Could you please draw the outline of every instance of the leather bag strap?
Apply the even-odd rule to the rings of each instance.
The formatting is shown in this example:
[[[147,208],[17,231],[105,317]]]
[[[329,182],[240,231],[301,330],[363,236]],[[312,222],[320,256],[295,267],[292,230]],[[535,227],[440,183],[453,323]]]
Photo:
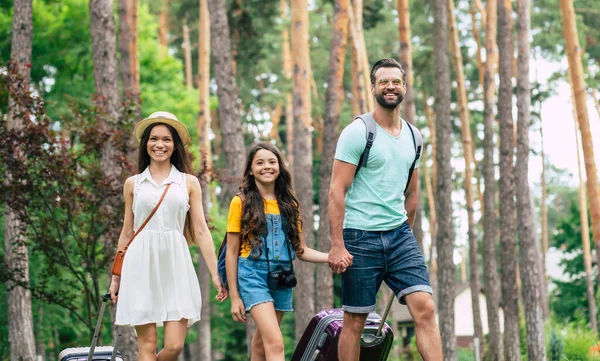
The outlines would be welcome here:
[[[162,195],[157,204],[144,222],[138,229],[134,234],[125,247],[124,252],[129,246],[135,238],[143,229],[147,224],[156,212],[164,199],[171,185],[171,183],[169,183],[166,187]]]

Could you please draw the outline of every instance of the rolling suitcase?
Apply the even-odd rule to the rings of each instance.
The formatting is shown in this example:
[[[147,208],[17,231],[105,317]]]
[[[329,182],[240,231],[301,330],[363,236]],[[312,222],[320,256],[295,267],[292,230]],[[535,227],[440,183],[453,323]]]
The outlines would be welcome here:
[[[58,361],[91,361],[95,360],[104,361],[123,361],[121,354],[116,349],[116,344],[121,332],[118,332],[114,342],[115,342],[113,346],[100,346],[96,347],[99,337],[99,333],[103,315],[108,301],[110,298],[110,294],[108,293],[103,296],[102,303],[99,312],[98,318],[90,347],[79,347],[67,348],[60,352],[58,359]]]
[[[296,348],[292,357],[291,361],[338,361],[337,353],[339,336],[343,326],[343,309],[327,309],[318,313],[311,319]],[[368,315],[363,334],[361,338],[361,344],[360,361],[383,361],[387,360],[393,341],[393,334],[391,329],[385,321],[389,312],[390,308],[395,297],[392,294],[383,317],[373,312]]]

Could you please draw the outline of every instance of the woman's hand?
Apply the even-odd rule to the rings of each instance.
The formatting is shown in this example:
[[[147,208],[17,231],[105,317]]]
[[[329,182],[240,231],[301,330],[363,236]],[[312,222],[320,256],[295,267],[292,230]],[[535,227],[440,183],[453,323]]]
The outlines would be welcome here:
[[[216,299],[220,301],[225,301],[228,297],[228,292],[222,284],[221,280],[219,276],[220,275],[213,275],[212,277],[212,281],[217,290],[217,292]]]
[[[246,313],[245,308],[243,302],[239,296],[237,297],[232,297],[231,300],[231,311],[233,320],[237,322],[246,322]]]
[[[120,287],[120,277],[118,276],[112,276],[109,290],[113,304],[116,304],[118,299],[118,294]]]

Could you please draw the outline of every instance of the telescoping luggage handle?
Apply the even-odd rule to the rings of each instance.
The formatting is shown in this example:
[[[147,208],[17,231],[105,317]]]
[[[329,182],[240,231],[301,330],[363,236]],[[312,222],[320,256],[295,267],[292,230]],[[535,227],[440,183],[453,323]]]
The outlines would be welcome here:
[[[375,336],[379,337],[381,334],[383,327],[388,316],[395,297],[395,295],[393,291],[391,291],[388,303],[386,307],[385,311],[383,315],[377,331]]]
[[[93,359],[94,351],[96,347],[99,338],[99,334],[103,316],[105,311],[106,306],[111,297],[110,293],[106,293],[103,297],[101,306],[99,312],[98,317],[93,336],[88,356],[87,361],[92,361]],[[111,355],[111,361],[115,361],[116,350],[116,346],[118,339],[120,336],[120,331],[118,331],[114,341],[112,354]]]

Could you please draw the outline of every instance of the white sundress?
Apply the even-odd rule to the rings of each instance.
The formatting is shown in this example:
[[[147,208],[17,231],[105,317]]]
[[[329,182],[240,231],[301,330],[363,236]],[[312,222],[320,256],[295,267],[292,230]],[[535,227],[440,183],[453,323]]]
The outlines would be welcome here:
[[[136,175],[133,202],[134,230],[138,229],[146,219],[159,200],[167,184],[172,184],[158,210],[129,246],[124,259],[118,299],[115,324],[131,326],[153,323],[162,327],[164,321],[178,321],[184,318],[188,320],[188,327],[200,319],[202,301],[199,283],[194,267],[187,242],[183,234],[186,215],[189,209],[189,197],[184,174],[173,165],[169,175],[159,186],[152,178],[148,167],[142,174]]]

